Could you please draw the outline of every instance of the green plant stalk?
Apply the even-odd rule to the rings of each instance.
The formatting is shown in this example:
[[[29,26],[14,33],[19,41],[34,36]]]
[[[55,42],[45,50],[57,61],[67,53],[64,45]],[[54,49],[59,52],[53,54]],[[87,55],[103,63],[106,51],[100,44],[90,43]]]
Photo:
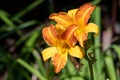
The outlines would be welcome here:
[[[88,56],[86,52],[85,55],[87,57],[85,57],[89,65],[90,74],[91,76],[91,80],[94,80],[94,75],[93,68],[93,64],[89,57]]]
[[[93,67],[92,63],[89,61],[88,60],[89,66],[89,67],[91,75],[91,80],[95,80],[94,79]]]
[[[100,33],[99,34],[99,35],[95,37],[94,41],[95,45],[94,43],[95,48],[94,53],[95,51],[95,56],[97,60],[95,65],[96,67],[96,68],[95,72],[97,73],[100,72],[100,68],[101,70],[100,65],[99,63],[101,59],[101,55],[99,46],[101,45],[100,42]],[[97,6],[95,12],[96,16],[95,14],[95,22],[99,27],[100,28],[101,25],[100,26],[101,21],[100,16],[100,7]],[[96,74],[96,80],[98,78],[98,74]],[[100,32],[100,29],[99,28],[99,32]],[[96,72],[96,71],[97,70],[99,72]]]
[[[100,40],[101,40],[100,37],[101,33],[100,35],[101,29],[101,10],[99,6],[96,6],[96,7],[92,16],[94,23],[98,25],[99,27],[99,35],[97,35],[94,39],[94,53],[95,57],[97,60],[93,67],[94,69],[94,76],[95,80],[103,80],[104,78],[104,74],[102,70],[103,70],[103,66],[104,62],[102,58],[102,54],[103,55],[100,50],[101,43]]]
[[[100,12],[101,14],[100,7],[97,6],[94,12],[94,16],[93,14],[95,25],[96,23],[99,27],[99,34],[95,37],[94,41],[95,45],[94,43],[95,49],[95,54],[97,59],[100,59],[101,54],[100,53],[100,48],[99,48],[101,44],[100,41],[100,34],[101,30],[100,32],[101,21],[101,17],[100,19],[101,15]]]

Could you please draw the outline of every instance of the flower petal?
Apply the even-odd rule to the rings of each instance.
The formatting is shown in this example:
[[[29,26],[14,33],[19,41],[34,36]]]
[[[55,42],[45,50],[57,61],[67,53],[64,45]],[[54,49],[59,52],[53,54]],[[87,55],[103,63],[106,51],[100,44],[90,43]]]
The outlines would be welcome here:
[[[67,27],[71,24],[73,23],[73,19],[68,15],[66,15],[68,14],[64,12],[60,12],[58,13],[54,13],[49,16],[49,19],[55,20],[56,22],[60,24],[65,26],[66,27]]]
[[[90,18],[91,13],[92,13],[95,7],[95,6],[92,5],[93,4],[87,3],[81,6],[78,11],[76,12],[76,16],[75,16],[76,21],[78,22],[78,24],[82,25],[81,24],[83,25],[83,24],[87,24],[88,20]],[[81,21],[83,21],[81,22]],[[84,22],[82,23],[82,22]]]
[[[66,27],[58,23],[55,25],[56,30],[57,28],[58,35],[61,35],[66,29]]]
[[[54,26],[52,24],[48,27],[46,27],[42,30],[43,38],[46,42],[47,44],[51,46],[55,46],[56,44],[57,39],[58,41],[58,36]]]
[[[72,19],[73,17],[74,22],[75,20],[75,16],[78,9],[71,9],[73,10],[69,10],[67,15],[69,15]]]
[[[82,32],[78,29],[77,29],[75,33],[74,34],[74,35],[78,41],[81,47],[85,46],[84,45],[84,41],[87,40],[88,33]]]
[[[54,65],[55,68],[54,69],[56,73],[59,73],[60,72],[62,68],[64,68],[65,65],[67,61],[67,53],[63,53],[65,54],[55,54],[55,56],[53,56],[52,61]]]
[[[75,25],[71,25],[71,27],[70,25],[62,35],[62,39],[66,40],[66,43],[70,44],[68,45],[70,46],[74,46],[75,45],[77,41],[74,35],[74,33],[78,27]]]
[[[57,48],[55,47],[51,47],[44,49],[42,52],[43,60],[45,61],[52,57],[57,53],[58,53]]]
[[[84,57],[85,53],[83,49],[78,46],[73,47],[75,48],[70,48],[69,53],[71,56],[76,57],[82,59]]]
[[[98,35],[99,31],[99,27],[97,25],[93,23],[89,23],[85,28],[85,31],[86,33],[93,32],[96,34],[94,35]]]

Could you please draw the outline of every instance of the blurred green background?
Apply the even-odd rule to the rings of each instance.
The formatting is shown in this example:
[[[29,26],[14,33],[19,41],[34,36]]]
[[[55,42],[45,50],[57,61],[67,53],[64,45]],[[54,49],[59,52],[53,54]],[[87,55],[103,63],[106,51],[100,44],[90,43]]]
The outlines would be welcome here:
[[[65,67],[59,74],[55,74],[53,68],[54,70],[54,68],[50,60],[46,62],[43,62],[41,54],[41,51],[47,47],[48,47],[46,43],[44,41],[42,37],[41,30],[47,25],[51,22],[48,18],[51,13],[56,12],[67,11],[71,9],[77,8],[83,4],[89,2],[97,6],[96,7],[96,8],[91,16],[90,21],[96,23],[100,28],[100,32],[99,36],[95,37],[93,40],[93,45],[89,50],[88,52],[93,52],[97,60],[94,64],[93,66],[94,76],[95,80],[120,80],[120,14],[120,0],[0,0],[0,80],[91,80],[87,61],[85,59],[79,60],[80,62],[84,64],[80,70],[76,70],[74,66],[71,62],[72,61],[68,61]]]

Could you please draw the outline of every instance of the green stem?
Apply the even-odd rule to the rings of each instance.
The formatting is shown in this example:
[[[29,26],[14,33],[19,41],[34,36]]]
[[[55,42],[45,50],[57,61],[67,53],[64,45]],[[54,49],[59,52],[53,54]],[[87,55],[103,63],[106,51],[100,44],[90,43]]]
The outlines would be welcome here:
[[[91,80],[94,80],[94,76],[93,69],[93,61],[88,57],[90,56],[86,55],[86,59],[89,65],[90,74],[91,76]]]
[[[94,80],[93,68],[92,64],[94,64],[89,61],[91,60],[88,60],[89,68],[90,70],[91,80]]]

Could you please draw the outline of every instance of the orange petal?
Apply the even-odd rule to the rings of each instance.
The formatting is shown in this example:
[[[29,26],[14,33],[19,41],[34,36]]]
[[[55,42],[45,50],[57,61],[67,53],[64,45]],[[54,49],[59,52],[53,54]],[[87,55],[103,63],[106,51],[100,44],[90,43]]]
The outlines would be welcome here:
[[[78,24],[82,25],[81,24],[87,24],[88,20],[89,19],[91,14],[93,11],[95,7],[96,6],[91,5],[93,4],[87,3],[83,5],[82,5],[76,13],[76,14],[75,18],[78,23]],[[83,22],[84,23],[81,23],[81,18]]]
[[[46,27],[42,30],[43,38],[46,42],[47,44],[51,46],[55,46],[56,44],[57,39],[58,41],[58,36],[54,26],[52,24],[48,27]]]
[[[51,47],[44,49],[42,52],[43,60],[45,61],[52,57],[57,53],[58,53],[57,48],[55,47]]]
[[[76,57],[82,59],[84,57],[85,53],[83,49],[78,46],[73,47],[75,48],[70,48],[69,53],[71,56]]]
[[[68,15],[66,14],[68,13],[62,12],[57,13],[59,14],[55,13],[51,14],[49,17],[49,19],[55,20],[56,22],[60,24],[65,26],[66,27],[73,23],[73,19]]]
[[[87,40],[88,33],[84,33],[86,32],[82,33],[79,31],[81,30],[76,30],[76,33],[75,31],[74,35],[78,41],[81,47],[84,47],[84,41]]]
[[[64,68],[65,65],[67,61],[67,53],[63,53],[65,54],[55,54],[55,56],[53,56],[52,61],[54,65],[55,68],[54,69],[56,73],[59,73],[60,72],[62,68]]]
[[[62,35],[62,39],[66,40],[67,43],[71,45],[69,46],[74,46],[75,45],[77,41],[74,35],[74,33],[78,27],[75,25],[71,25],[71,27],[70,25]]]
[[[85,28],[85,31],[86,33],[93,32],[96,34],[94,35],[98,35],[99,31],[99,27],[97,25],[93,23],[89,23]]]

